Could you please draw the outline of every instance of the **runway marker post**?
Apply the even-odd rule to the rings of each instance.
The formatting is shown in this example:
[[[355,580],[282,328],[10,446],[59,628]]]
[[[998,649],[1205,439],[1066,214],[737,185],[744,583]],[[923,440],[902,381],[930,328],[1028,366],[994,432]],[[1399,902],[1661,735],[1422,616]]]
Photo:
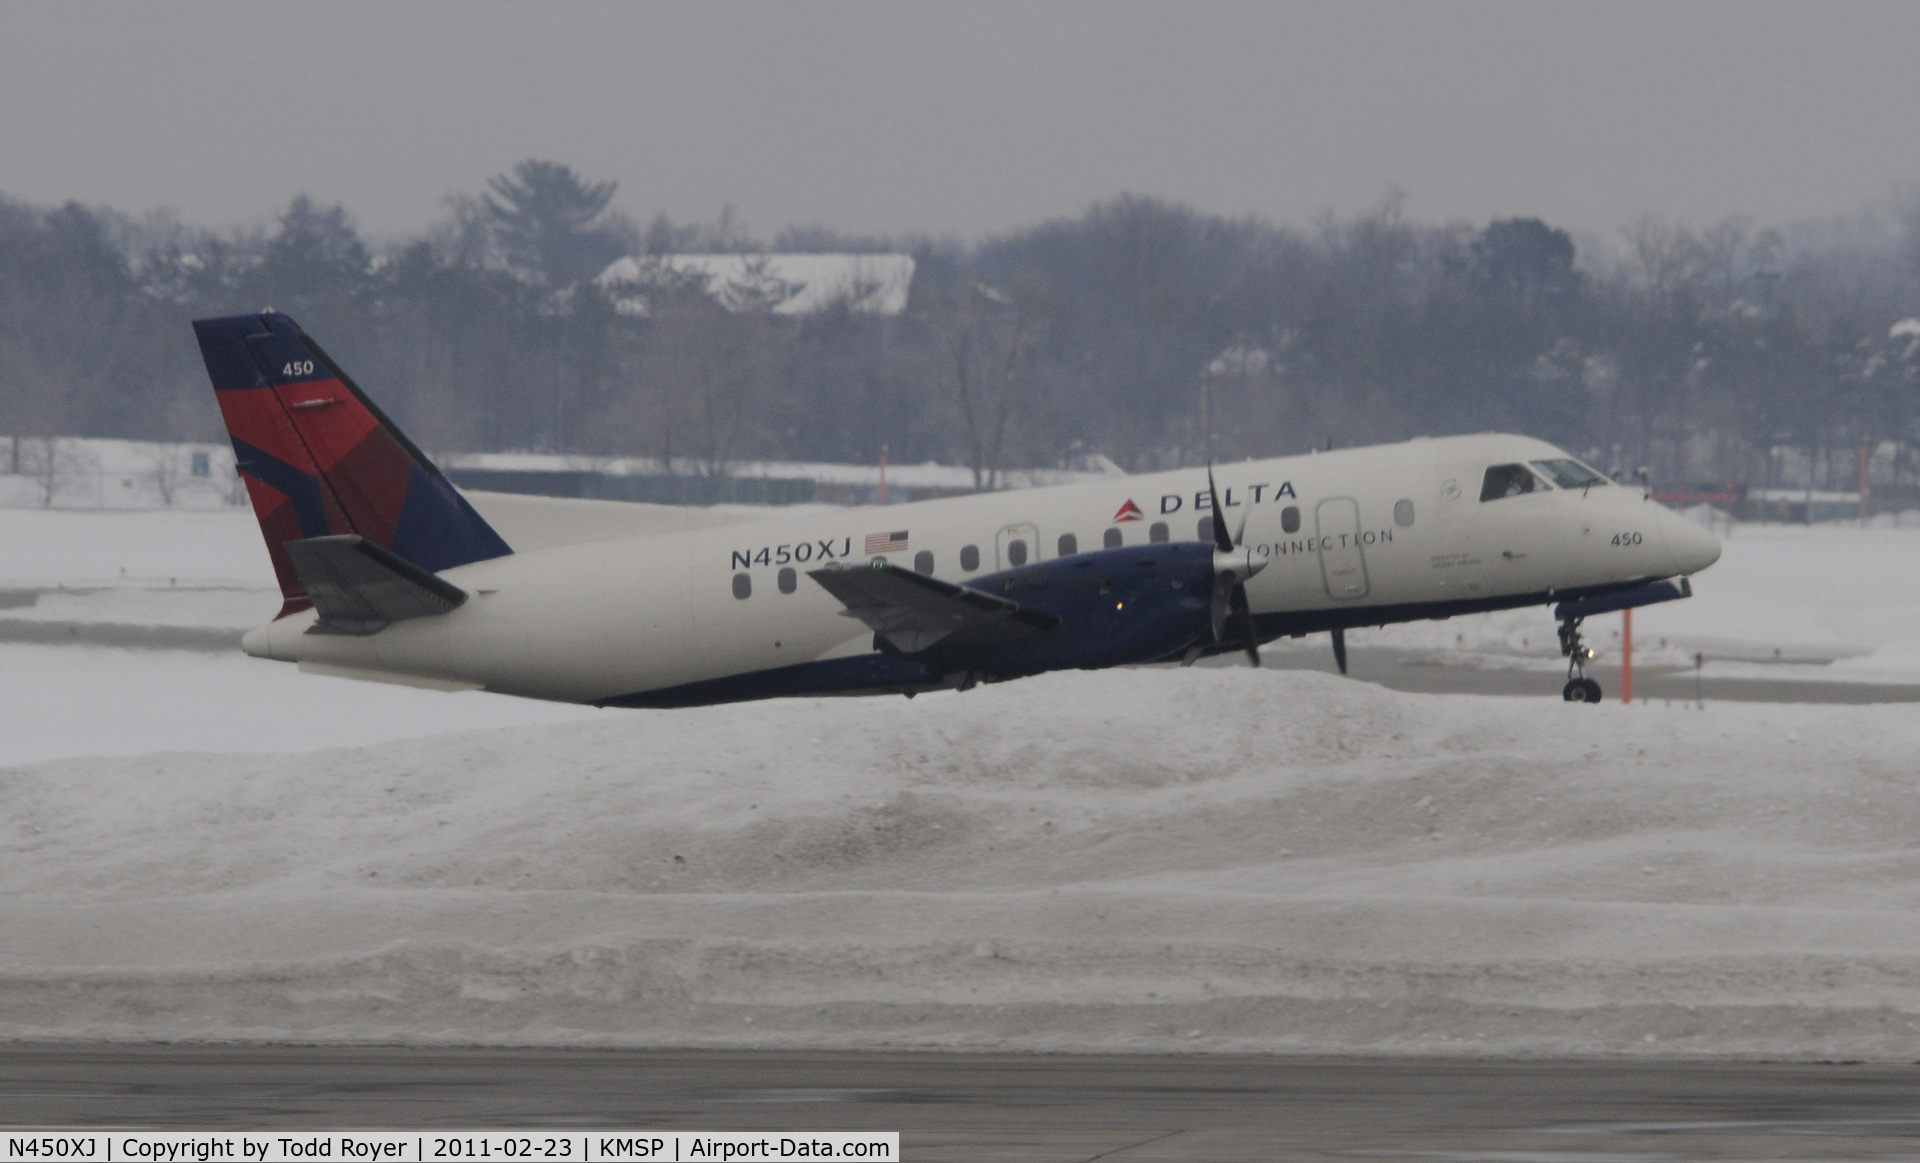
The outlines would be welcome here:
[[[1633,651],[1632,618],[1633,609],[1630,607],[1623,610],[1621,677],[1621,700],[1623,704],[1632,704],[1632,657]]]

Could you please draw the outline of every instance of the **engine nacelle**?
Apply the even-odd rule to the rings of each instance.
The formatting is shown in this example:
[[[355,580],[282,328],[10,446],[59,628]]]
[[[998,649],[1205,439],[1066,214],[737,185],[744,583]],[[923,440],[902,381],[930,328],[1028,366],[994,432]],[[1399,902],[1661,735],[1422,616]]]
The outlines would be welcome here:
[[[1171,542],[1083,553],[987,575],[965,582],[966,586],[1010,600],[1024,608],[1058,617],[1061,624],[1038,638],[1003,645],[962,647],[936,645],[908,656],[940,672],[967,671],[994,678],[1010,678],[1065,668],[1091,669],[1177,658],[1196,645],[1211,645],[1210,598],[1215,567],[1213,546],[1197,542]]]

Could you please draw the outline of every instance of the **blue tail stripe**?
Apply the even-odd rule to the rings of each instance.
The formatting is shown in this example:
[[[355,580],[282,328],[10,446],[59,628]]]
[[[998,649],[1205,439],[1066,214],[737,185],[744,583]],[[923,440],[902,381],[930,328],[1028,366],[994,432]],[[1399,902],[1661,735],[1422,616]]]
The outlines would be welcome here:
[[[315,477],[300,470],[242,440],[233,438],[237,467],[289,497],[304,537],[326,536],[334,532],[329,525],[319,483]]]
[[[391,548],[394,553],[434,573],[463,564],[509,555],[513,551],[443,476],[430,475],[417,466],[409,474],[407,495],[396,527]]]

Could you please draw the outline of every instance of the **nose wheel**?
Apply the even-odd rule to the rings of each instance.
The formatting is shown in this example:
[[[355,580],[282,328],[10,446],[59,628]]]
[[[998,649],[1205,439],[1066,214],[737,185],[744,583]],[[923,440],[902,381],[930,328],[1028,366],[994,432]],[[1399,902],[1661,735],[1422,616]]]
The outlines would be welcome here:
[[[1593,657],[1593,651],[1585,645],[1580,632],[1581,619],[1573,618],[1561,622],[1558,633],[1562,652],[1569,660],[1568,680],[1563,688],[1563,699],[1569,702],[1596,703],[1601,700],[1602,692],[1599,683],[1586,675],[1586,663]]]

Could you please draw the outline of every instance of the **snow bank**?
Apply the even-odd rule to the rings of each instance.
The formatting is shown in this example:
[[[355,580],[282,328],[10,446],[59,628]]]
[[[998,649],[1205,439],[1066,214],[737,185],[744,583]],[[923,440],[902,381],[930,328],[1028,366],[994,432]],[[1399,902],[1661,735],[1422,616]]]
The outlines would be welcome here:
[[[593,709],[479,693],[455,697],[416,689],[304,675],[290,665],[246,658],[234,647],[228,652],[169,650],[138,651],[80,646],[0,644],[0,767],[72,756],[128,756],[171,751],[222,752],[306,751],[510,725],[582,721],[604,714]]]
[[[1063,1049],[1552,1054],[1617,1052],[1911,1058],[1920,1034],[1920,718],[1903,708],[1716,705],[1707,710],[1405,695],[1312,673],[1193,669],[1057,675],[954,695],[607,714],[584,721],[307,753],[72,759],[0,771],[0,1035],[16,1037],[261,1038],[723,1046],[981,1046]]]

